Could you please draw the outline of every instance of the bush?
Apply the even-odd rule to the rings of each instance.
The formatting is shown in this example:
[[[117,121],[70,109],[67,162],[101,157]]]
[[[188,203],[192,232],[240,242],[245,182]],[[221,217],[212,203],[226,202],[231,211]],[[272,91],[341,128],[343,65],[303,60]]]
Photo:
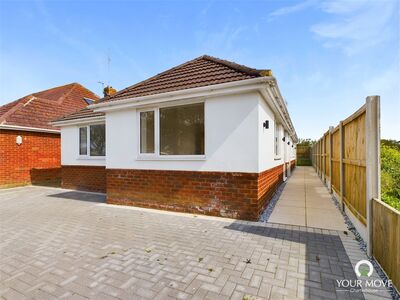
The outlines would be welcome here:
[[[390,205],[400,211],[400,147],[400,143],[396,141],[388,140],[382,140],[381,145],[381,197],[383,201]]]

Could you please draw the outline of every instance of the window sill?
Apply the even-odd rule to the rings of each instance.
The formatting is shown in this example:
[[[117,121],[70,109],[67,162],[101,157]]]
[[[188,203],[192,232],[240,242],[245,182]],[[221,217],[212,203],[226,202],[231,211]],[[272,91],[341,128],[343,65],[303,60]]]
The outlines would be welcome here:
[[[81,156],[76,159],[78,160],[104,160],[107,158],[104,156]]]
[[[197,156],[138,156],[136,159],[136,160],[141,161],[202,161],[206,160],[206,156],[204,155],[199,155]]]

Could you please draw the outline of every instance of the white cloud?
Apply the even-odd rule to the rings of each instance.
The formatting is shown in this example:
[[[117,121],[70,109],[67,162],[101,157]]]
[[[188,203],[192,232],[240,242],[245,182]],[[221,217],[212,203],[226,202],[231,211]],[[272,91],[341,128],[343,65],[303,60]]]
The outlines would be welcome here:
[[[222,30],[211,32],[205,31],[198,31],[196,39],[198,47],[204,53],[215,53],[222,52],[226,53],[225,56],[229,54],[232,56],[232,54],[239,54],[242,50],[237,47],[238,41],[240,41],[240,37],[244,34],[248,27],[244,26],[233,26],[228,24],[224,26]]]
[[[394,29],[390,25],[391,20],[395,13],[398,2],[390,0],[376,1],[372,0],[360,1],[356,1],[335,0],[325,2],[321,5],[321,9],[333,17],[336,21],[327,22],[316,24],[311,27],[311,31],[324,40],[324,46],[329,48],[333,47],[341,49],[348,55],[353,55],[367,48],[375,46],[390,39],[394,33]]]
[[[287,15],[301,11],[314,5],[317,2],[314,0],[307,0],[296,4],[295,5],[287,6],[280,8],[272,12],[268,15],[268,20],[272,21],[278,17],[284,16]]]

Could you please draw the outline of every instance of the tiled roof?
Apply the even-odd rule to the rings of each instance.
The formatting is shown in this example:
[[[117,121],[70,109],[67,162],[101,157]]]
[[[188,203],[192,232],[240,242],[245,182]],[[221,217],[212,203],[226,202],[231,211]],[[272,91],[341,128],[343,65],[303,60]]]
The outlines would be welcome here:
[[[56,120],[52,120],[56,122],[63,121],[69,121],[71,120],[82,119],[86,118],[103,116],[106,115],[102,112],[94,112],[93,110],[86,108],[85,108],[78,111],[68,115],[66,115]]]
[[[98,96],[78,83],[73,83],[62,86],[53,88],[28,95],[6,105],[0,106],[0,125],[7,125],[38,128],[41,129],[59,129],[48,124],[51,121],[62,116],[78,111],[87,106],[87,104],[84,98],[89,98],[94,100],[98,100]]]
[[[194,59],[170,69],[120,91],[111,96],[104,98],[102,102],[115,101],[123,99],[158,94],[167,92],[187,89],[212,85],[260,77],[263,70],[254,69],[228,61],[205,55]]]
[[[156,94],[218,84],[249,79],[264,76],[264,72],[269,75],[268,70],[260,70],[251,68],[207,55],[204,55],[184,63],[122,90],[110,96],[101,99],[96,103],[105,102],[118,101],[118,100]],[[63,121],[98,116],[103,114],[94,112],[88,109],[85,109],[80,112],[67,116],[55,121]]]

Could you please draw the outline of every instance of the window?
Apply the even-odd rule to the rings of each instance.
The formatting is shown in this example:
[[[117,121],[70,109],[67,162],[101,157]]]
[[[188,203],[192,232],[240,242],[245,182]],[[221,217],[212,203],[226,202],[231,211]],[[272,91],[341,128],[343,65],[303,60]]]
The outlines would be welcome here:
[[[280,141],[279,126],[276,122],[275,125],[275,135],[274,133],[275,139],[275,144],[274,142],[275,150],[275,156],[279,156],[280,152]]]
[[[105,124],[99,124],[97,125],[92,125],[79,128],[79,154],[83,156],[87,156],[100,157],[105,156]]]
[[[79,142],[80,140],[79,153],[81,155],[87,155],[87,127],[83,127],[79,128]]]
[[[196,103],[194,104],[184,105],[160,108],[149,111],[144,111],[140,112],[140,154],[146,154],[150,153],[159,156],[184,156],[205,155],[204,144],[204,103]]]
[[[154,111],[147,111],[145,112],[140,112],[140,153],[154,153],[155,151],[155,135],[154,137],[155,131],[154,132],[155,127],[154,122],[155,122]]]
[[[204,155],[204,103],[197,104],[163,108],[160,109],[160,155]]]

